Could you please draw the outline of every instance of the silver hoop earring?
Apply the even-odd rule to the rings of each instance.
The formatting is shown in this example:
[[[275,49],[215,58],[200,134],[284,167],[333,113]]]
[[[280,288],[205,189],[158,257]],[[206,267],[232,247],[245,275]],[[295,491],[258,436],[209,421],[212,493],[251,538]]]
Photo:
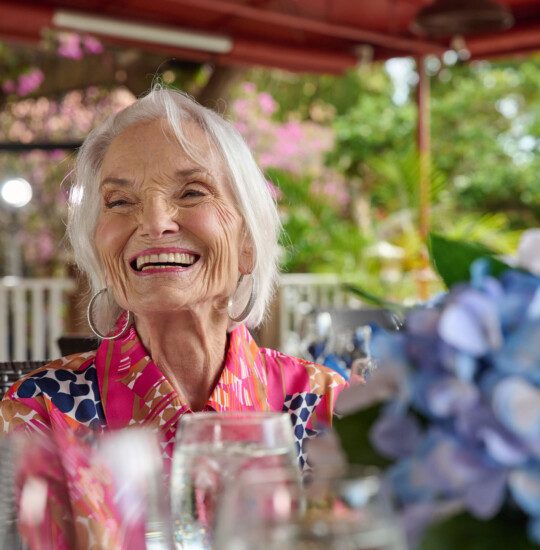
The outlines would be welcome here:
[[[235,292],[233,296],[229,300],[227,310],[227,314],[230,320],[236,323],[241,323],[248,317],[252,310],[256,299],[256,295],[254,279],[252,273],[251,276],[252,284],[250,293],[249,298],[246,305],[242,311],[238,316],[234,317],[231,313],[231,309],[234,304],[234,297],[237,293],[240,286],[245,277],[242,273],[239,278]]]
[[[88,305],[87,310],[87,321],[90,328],[95,335],[99,338],[105,340],[115,340],[123,336],[131,324],[132,322],[132,315],[131,311],[127,311],[126,321],[124,326],[120,332],[111,336],[105,335],[99,332],[92,318],[92,312],[94,304],[97,298],[103,293],[108,291],[107,287],[100,290],[93,295]]]

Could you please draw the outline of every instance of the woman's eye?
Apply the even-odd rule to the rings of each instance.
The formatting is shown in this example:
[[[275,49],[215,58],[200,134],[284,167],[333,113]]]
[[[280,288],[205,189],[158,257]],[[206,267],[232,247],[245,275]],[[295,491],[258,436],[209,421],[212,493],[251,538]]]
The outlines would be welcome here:
[[[191,198],[202,197],[206,194],[202,191],[197,189],[189,189],[185,191],[184,191],[182,195],[182,198]]]
[[[129,204],[127,200],[123,199],[119,199],[115,200],[111,200],[106,202],[105,204],[106,208],[111,209],[120,206],[124,206],[128,204]]]

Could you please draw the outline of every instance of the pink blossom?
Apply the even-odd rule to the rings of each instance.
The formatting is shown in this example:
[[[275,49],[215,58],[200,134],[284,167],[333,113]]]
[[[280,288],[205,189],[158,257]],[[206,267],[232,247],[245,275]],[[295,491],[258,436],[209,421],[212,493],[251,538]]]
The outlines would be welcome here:
[[[303,134],[302,127],[300,123],[295,121],[290,121],[285,124],[279,128],[278,133],[280,138],[290,140],[295,140],[293,141],[299,140],[303,137],[302,134]]]
[[[88,53],[96,55],[103,53],[104,48],[101,42],[96,38],[92,36],[86,35],[83,39],[84,50]]]
[[[294,174],[302,174],[318,177],[324,172],[325,153],[333,148],[334,136],[332,129],[310,122],[293,120],[283,123],[272,119],[273,113],[277,110],[278,106],[273,97],[267,92],[258,93],[253,83],[247,82],[242,85],[242,96],[232,103],[232,114],[235,121],[235,125],[253,152],[262,169],[276,168],[288,171]]]
[[[42,233],[38,239],[37,245],[39,253],[39,259],[43,262],[48,261],[53,258],[55,251],[55,247],[54,240],[50,233]]]
[[[275,112],[277,108],[277,104],[273,98],[269,93],[264,92],[258,95],[258,99],[259,105],[261,109],[264,114],[271,115]]]
[[[24,253],[27,263],[44,263],[49,261],[54,258],[56,250],[54,238],[48,230],[41,230],[37,235],[34,233],[28,233],[23,235],[24,247]]]
[[[290,156],[296,154],[299,150],[300,143],[292,141],[280,141],[277,148],[280,154],[286,156]]]
[[[311,186],[311,191],[315,194],[322,195],[331,200],[336,205],[341,208],[342,208],[348,205],[350,201],[350,196],[346,182],[342,179],[336,179],[336,174],[327,171],[323,176],[323,178],[328,178],[327,180],[323,179],[315,180]]]
[[[258,160],[260,165],[263,169],[271,167],[280,167],[281,161],[282,159],[271,152],[265,152],[259,154]]]
[[[72,33],[60,33],[58,36],[59,46],[57,52],[61,57],[79,60],[83,57],[83,52],[81,48],[80,38],[78,34]]]
[[[270,180],[266,180],[267,185],[267,189],[268,189],[273,199],[277,201],[281,199],[283,195],[282,191],[271,181]]]
[[[250,104],[248,100],[244,99],[238,99],[233,102],[232,106],[234,114],[238,117],[245,117],[249,112]]]
[[[56,150],[52,150],[49,154],[49,159],[52,161],[57,162],[63,160],[66,156],[66,154],[64,150],[58,149],[54,149]]]
[[[14,81],[12,80],[8,80],[2,83],[2,87],[3,91],[7,94],[15,93],[16,89],[16,85]]]
[[[242,87],[243,91],[249,94],[256,92],[256,86],[254,83],[250,82],[246,82],[242,84]]]
[[[18,84],[17,91],[18,95],[23,96],[27,95],[35,91],[42,83],[44,79],[44,75],[42,71],[38,68],[34,68],[29,72],[25,74],[20,75],[18,79]]]

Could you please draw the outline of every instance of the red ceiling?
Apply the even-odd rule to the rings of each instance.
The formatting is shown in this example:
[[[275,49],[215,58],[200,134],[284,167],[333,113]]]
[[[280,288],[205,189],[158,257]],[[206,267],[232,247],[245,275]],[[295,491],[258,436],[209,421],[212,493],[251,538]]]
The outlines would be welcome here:
[[[232,50],[224,55],[144,43],[141,47],[188,59],[217,61],[221,63],[275,66],[296,71],[329,72],[341,72],[358,61],[359,52],[376,59],[407,55],[440,54],[449,48],[448,40],[437,41],[419,38],[409,31],[410,24],[418,10],[433,0],[63,0],[0,0],[0,40],[37,41],[44,27],[53,27],[52,18],[55,10],[63,9],[113,18],[118,20],[187,29],[229,36],[233,42]],[[499,0],[512,10],[516,23],[511,30],[467,37],[466,42],[473,57],[489,57],[518,54],[540,49],[540,0]]]

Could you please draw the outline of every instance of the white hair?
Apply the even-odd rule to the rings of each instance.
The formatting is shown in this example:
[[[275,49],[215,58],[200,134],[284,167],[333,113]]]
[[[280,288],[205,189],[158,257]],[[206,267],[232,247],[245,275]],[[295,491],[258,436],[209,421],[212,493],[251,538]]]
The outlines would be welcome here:
[[[221,156],[226,167],[238,208],[252,242],[254,252],[253,281],[256,294],[254,306],[245,322],[250,328],[261,324],[273,293],[278,273],[279,234],[281,226],[276,205],[264,176],[243,139],[234,126],[215,112],[204,107],[182,92],[155,86],[148,94],[104,122],[87,136],[78,154],[74,174],[74,181],[70,192],[67,231],[73,249],[75,262],[88,277],[92,294],[105,287],[105,276],[97,254],[94,242],[95,229],[100,209],[99,182],[101,166],[106,152],[113,139],[129,127],[141,122],[163,119],[170,127],[182,148],[198,163],[204,162],[197,150],[190,143],[185,131],[186,123],[196,122],[207,136],[212,149]],[[96,312],[99,319],[111,326],[119,312],[119,307],[114,311],[103,311],[108,307],[96,305]]]

